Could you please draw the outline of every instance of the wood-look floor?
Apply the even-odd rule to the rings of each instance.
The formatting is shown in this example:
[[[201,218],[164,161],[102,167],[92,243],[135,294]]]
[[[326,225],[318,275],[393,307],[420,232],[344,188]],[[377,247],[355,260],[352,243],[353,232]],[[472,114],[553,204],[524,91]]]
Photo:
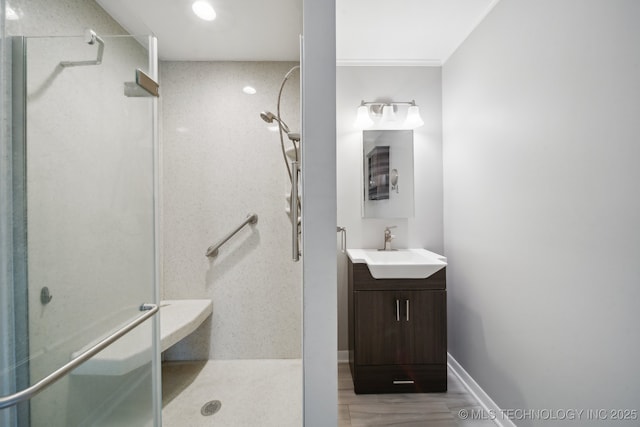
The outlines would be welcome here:
[[[339,403],[339,427],[356,426],[451,427],[496,427],[492,421],[473,421],[460,419],[458,415],[461,409],[480,409],[480,405],[466,390],[457,378],[449,372],[448,379],[448,392],[443,393],[387,394],[365,395],[356,395],[353,390],[353,384],[348,363],[340,363],[338,367]]]

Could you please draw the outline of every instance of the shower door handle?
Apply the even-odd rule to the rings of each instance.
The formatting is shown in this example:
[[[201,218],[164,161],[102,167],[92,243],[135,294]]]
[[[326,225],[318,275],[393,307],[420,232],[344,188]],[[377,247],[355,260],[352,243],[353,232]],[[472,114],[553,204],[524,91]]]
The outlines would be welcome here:
[[[295,263],[300,260],[299,242],[299,226],[298,219],[299,215],[298,202],[298,184],[299,162],[294,160],[291,164],[291,171],[292,175],[291,184],[292,184],[291,191],[290,210],[292,222],[292,258]]]
[[[16,405],[21,402],[28,400],[67,375],[76,368],[138,326],[157,313],[160,308],[155,304],[142,304],[139,309],[143,314],[135,318],[127,324],[92,346],[64,365],[24,390],[7,396],[0,396],[0,410]]]

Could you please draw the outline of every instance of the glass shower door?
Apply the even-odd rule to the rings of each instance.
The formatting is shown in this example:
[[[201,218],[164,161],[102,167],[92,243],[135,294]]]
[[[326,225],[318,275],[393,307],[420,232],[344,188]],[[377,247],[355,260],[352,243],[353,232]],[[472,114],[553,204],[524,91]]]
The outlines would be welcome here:
[[[107,37],[88,33],[85,37],[16,38],[13,42],[13,209],[14,213],[13,344],[15,367],[12,371],[16,391],[31,386],[109,335],[143,315],[141,304],[157,304],[155,233],[155,138],[155,98],[136,84],[136,69],[152,76],[156,73],[155,39],[148,37],[119,36]],[[159,426],[158,316],[153,316],[47,389],[14,408],[13,420],[17,426]]]

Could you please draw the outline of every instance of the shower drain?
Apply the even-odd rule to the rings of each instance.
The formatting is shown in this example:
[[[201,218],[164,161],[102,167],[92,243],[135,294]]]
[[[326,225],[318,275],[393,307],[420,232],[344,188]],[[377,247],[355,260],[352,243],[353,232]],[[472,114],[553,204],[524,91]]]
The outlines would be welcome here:
[[[208,402],[207,402],[202,406],[201,410],[201,414],[204,416],[210,416],[218,412],[221,408],[221,402],[218,400],[212,400]]]

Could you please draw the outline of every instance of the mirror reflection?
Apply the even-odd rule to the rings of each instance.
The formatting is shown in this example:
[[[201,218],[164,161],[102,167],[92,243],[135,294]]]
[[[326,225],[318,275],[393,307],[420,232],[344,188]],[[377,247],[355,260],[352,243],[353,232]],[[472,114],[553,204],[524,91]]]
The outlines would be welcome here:
[[[366,218],[407,218],[414,216],[414,206],[413,197],[414,189],[413,166],[413,130],[372,130],[363,132],[363,193],[362,216]]]

